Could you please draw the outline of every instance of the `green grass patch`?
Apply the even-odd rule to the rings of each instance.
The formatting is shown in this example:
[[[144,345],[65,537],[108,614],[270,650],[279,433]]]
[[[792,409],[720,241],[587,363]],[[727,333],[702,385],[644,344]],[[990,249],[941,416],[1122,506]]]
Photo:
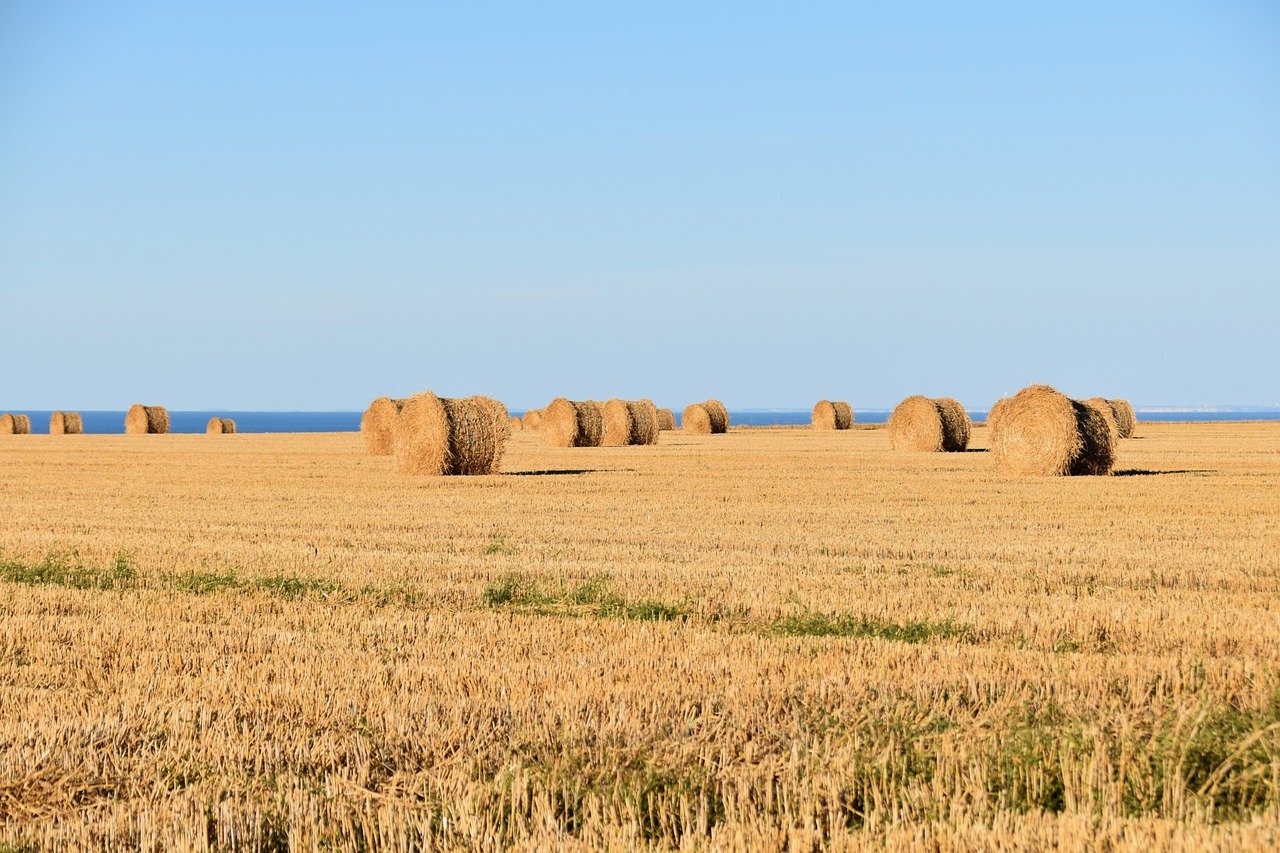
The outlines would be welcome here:
[[[480,598],[484,607],[505,607],[543,615],[562,615],[591,616],[639,621],[675,621],[689,618],[686,607],[650,599],[627,600],[613,590],[609,576],[602,575],[575,586],[562,585],[557,589],[547,589],[525,575],[510,574],[486,586]]]
[[[0,581],[35,586],[56,586],[86,590],[125,590],[137,588],[138,576],[127,555],[120,554],[106,567],[86,566],[75,552],[47,554],[39,563],[32,564],[6,559],[0,559]]]
[[[834,616],[822,613],[811,612],[800,615],[785,617],[776,621],[771,628],[771,633],[784,636],[847,637],[871,638],[910,643],[924,643],[936,639],[958,639],[971,641],[973,634],[972,626],[951,621],[915,621],[900,623],[868,616],[842,615]]]

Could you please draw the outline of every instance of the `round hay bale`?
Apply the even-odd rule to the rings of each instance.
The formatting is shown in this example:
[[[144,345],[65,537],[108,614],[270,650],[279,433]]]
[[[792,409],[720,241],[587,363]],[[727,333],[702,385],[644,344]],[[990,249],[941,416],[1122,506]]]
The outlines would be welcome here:
[[[602,415],[603,433],[600,446],[623,446],[631,443],[632,423],[632,413],[627,401],[615,398],[608,401],[602,406]]]
[[[486,397],[440,398],[430,392],[423,392],[407,400],[401,408],[396,428],[395,455],[398,469],[405,473],[433,476],[452,475],[482,475],[496,472],[509,432],[505,407]]]
[[[823,399],[814,404],[811,415],[811,428],[819,430],[832,430],[837,429],[836,423],[837,419],[835,406],[831,401]]]
[[[971,422],[967,412],[961,403],[953,398],[945,397],[935,399],[942,417],[944,432],[943,439],[945,452],[961,452],[967,449],[971,433]]]
[[[1114,464],[1115,439],[1103,416],[1094,408],[1067,397],[1049,386],[1037,385],[1022,390],[1008,401],[992,434],[992,452],[1000,472],[1016,475],[1105,475],[1110,473]]]
[[[1007,397],[1002,397],[993,404],[987,414],[985,423],[988,428],[994,428],[999,419],[1002,415],[1005,407],[1011,398]]]
[[[658,438],[657,408],[650,400],[627,401],[631,422],[628,443],[632,445],[645,446],[657,444]]]
[[[553,447],[599,447],[603,436],[603,418],[599,406],[589,401],[573,401],[563,398],[558,398],[543,409],[540,429],[546,444]]]
[[[1118,428],[1118,434],[1120,438],[1131,438],[1134,434],[1137,424],[1136,412],[1127,399],[1111,399],[1106,401],[1111,409]]]
[[[660,431],[674,431],[676,427],[675,417],[673,411],[669,408],[658,409],[657,419]]]
[[[383,396],[374,399],[365,411],[361,420],[361,431],[368,454],[378,456],[392,455],[395,449],[396,429],[400,413],[406,401]]]
[[[0,434],[11,435],[23,435],[31,433],[31,429],[29,416],[20,414],[12,414],[6,413],[0,416]]]
[[[903,400],[892,412],[888,422],[892,449],[928,452],[943,452],[946,448],[946,433],[941,406],[933,399],[916,394]]]
[[[532,410],[526,412],[522,418],[523,428],[527,430],[539,429],[541,425],[542,415],[541,410]]]
[[[847,430],[851,429],[855,421],[853,410],[848,402],[840,401],[834,401],[833,405],[835,409],[836,423],[836,429],[841,430]]]
[[[717,400],[711,399],[702,403],[711,419],[711,432],[714,434],[722,434],[727,432],[729,425],[729,414],[724,404]]]
[[[682,431],[700,434],[711,434],[713,430],[712,419],[710,414],[704,404],[691,404],[682,411],[681,425]]]
[[[1120,429],[1114,411],[1107,399],[1099,397],[1095,397],[1081,401],[1086,405],[1098,412],[1106,423],[1114,439],[1120,438]]]
[[[64,412],[58,411],[51,414],[49,431],[51,435],[74,434],[83,434],[83,421],[81,415],[76,412]]]
[[[170,426],[170,420],[167,410],[161,406],[147,406],[140,404],[135,404],[126,412],[125,427],[126,434],[165,434],[169,432]]]
[[[512,432],[523,431],[524,429],[522,418],[518,416],[512,416],[507,419]]]
[[[206,434],[234,434],[236,431],[236,425],[234,420],[229,418],[211,417],[206,428]]]

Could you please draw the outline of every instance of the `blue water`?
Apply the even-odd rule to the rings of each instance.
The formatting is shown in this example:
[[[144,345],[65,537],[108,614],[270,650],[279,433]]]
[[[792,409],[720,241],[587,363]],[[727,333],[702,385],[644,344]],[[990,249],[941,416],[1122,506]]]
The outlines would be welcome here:
[[[210,416],[227,417],[235,420],[239,433],[302,433],[359,431],[361,412],[170,411],[171,433],[204,433]],[[1280,420],[1280,410],[1246,411],[1217,411],[1145,412],[1138,410],[1139,421],[1215,421]],[[810,421],[810,411],[730,411],[731,424],[760,426],[781,425],[807,425]],[[125,411],[82,411],[86,434],[123,434]],[[14,411],[30,416],[34,433],[47,433],[51,411]],[[890,412],[868,410],[855,412],[855,422],[863,424],[877,424],[886,422]],[[973,410],[970,415],[975,422],[985,420],[986,412]],[[677,422],[680,413],[676,410]]]

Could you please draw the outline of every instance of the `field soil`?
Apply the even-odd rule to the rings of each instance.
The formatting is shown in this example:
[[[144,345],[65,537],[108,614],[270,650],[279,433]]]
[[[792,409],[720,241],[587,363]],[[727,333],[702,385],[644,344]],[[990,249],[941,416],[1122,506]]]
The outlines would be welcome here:
[[[360,435],[0,436],[0,847],[398,849],[428,847],[975,848],[1280,847],[1280,423],[1144,424],[1120,445],[1116,477],[1010,478],[995,473],[982,427],[967,454],[891,452],[886,430],[743,429],[704,437],[664,431],[657,446],[550,450],[534,431],[514,434],[498,477],[414,478],[397,473],[392,458],[365,456]]]

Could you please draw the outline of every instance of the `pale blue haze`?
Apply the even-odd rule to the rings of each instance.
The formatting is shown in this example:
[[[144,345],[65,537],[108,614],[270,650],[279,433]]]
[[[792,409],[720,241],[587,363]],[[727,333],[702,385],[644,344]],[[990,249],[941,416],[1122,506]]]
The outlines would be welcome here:
[[[1280,405],[1280,5],[1274,2],[433,4],[47,2],[8,0],[0,15],[0,409],[122,409],[136,400],[182,409],[360,409],[372,396],[431,387],[443,394],[490,393],[519,410],[561,394],[583,398],[649,396],[672,407],[714,395],[734,407],[806,407],[819,397],[850,399],[856,409],[886,408],[909,393],[957,396],[975,410],[1031,381],[1050,381],[1073,395],[1126,396],[1141,405]]]

